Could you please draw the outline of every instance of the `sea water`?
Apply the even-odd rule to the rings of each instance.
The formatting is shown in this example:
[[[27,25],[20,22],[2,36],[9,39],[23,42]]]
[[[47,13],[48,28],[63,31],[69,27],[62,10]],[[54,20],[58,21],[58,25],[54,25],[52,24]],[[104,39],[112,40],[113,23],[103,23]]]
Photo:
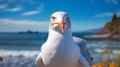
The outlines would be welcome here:
[[[37,67],[35,60],[38,55],[39,54],[41,45],[47,40],[48,34],[48,33],[44,32],[46,33],[27,33],[23,34],[17,33],[0,33],[0,56],[3,57],[4,61],[2,62],[0,62],[0,67]],[[84,35],[94,34],[92,33],[83,32],[81,33],[73,33],[73,36],[80,37],[86,40],[87,42],[87,46],[91,54],[91,55],[94,59],[96,63],[102,60],[103,59],[107,59],[105,55],[102,52],[103,48],[108,48],[109,51],[112,55],[112,57],[117,58],[114,55],[114,53],[119,52],[120,54],[120,43],[119,41],[111,40],[97,39],[83,38]]]

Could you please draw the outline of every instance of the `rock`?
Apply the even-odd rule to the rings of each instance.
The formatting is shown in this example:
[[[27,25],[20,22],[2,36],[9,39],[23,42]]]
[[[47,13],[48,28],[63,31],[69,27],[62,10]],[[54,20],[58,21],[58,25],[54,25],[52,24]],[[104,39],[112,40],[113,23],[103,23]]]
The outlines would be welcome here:
[[[119,34],[120,32],[120,17],[116,17],[116,15],[114,15],[112,21],[107,23],[104,27],[102,33],[110,33]]]
[[[99,33],[94,35],[86,36],[86,38],[95,38],[108,39],[120,40],[120,17],[117,17],[116,13],[115,15],[113,15],[112,21],[108,22],[104,27],[102,31],[102,32]]]
[[[0,62],[4,61],[3,60],[2,56],[1,58],[0,56]]]

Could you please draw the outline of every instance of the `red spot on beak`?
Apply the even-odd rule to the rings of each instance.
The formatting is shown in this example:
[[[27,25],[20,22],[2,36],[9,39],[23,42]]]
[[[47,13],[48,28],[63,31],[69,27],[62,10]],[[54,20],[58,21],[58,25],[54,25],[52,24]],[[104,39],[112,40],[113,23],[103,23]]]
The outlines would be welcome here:
[[[64,22],[59,22],[58,25],[60,28],[63,33],[64,31]]]

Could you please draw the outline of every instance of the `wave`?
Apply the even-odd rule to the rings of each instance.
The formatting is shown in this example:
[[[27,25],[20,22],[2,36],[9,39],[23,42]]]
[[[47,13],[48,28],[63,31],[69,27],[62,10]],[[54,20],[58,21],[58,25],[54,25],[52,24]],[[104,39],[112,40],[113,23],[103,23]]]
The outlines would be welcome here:
[[[4,61],[3,59],[3,62],[0,62],[0,67],[37,67],[36,62],[35,64],[35,60],[38,55],[40,51],[36,51],[24,50],[0,50],[0,56],[3,57]]]
[[[113,50],[113,53],[120,53],[120,50]]]
[[[98,53],[102,53],[102,49],[94,49],[94,51]]]

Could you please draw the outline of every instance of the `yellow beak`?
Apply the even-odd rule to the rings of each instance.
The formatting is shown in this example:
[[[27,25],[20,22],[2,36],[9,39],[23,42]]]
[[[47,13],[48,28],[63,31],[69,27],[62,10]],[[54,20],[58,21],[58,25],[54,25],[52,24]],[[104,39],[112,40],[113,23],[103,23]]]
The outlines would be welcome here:
[[[58,25],[60,28],[63,33],[64,31],[64,22],[59,22]]]

